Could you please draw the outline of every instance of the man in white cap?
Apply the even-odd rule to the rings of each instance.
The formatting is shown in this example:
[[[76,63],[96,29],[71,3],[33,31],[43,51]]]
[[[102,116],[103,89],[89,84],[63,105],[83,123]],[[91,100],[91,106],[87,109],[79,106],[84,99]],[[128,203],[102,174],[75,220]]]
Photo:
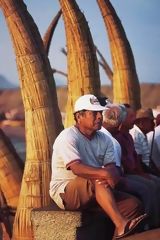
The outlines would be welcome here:
[[[145,215],[138,216],[143,212],[142,204],[134,197],[124,193],[119,193],[115,191],[115,187],[119,180],[119,176],[115,166],[114,154],[114,150],[112,142],[108,136],[99,131],[102,125],[102,112],[106,107],[101,106],[97,98],[94,95],[88,94],[77,99],[74,108],[75,126],[63,130],[56,139],[53,146],[52,165],[52,176],[50,184],[50,196],[60,208],[68,210],[79,210],[88,208],[90,204],[94,202],[103,209],[106,214],[111,218],[116,227],[117,235],[116,240],[133,233],[138,225],[142,222],[145,217]]]

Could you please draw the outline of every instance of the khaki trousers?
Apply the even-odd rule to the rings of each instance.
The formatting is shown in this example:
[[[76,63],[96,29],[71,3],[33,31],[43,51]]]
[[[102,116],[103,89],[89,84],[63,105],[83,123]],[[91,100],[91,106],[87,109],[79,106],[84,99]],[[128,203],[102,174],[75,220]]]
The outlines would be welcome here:
[[[67,185],[65,189],[65,193],[62,193],[61,196],[62,199],[66,210],[81,210],[91,208],[100,208],[97,203],[95,198],[94,183],[94,182],[88,179],[83,178],[79,177],[74,178],[76,179],[70,181]],[[122,192],[114,190],[113,192],[120,212],[122,215],[128,218],[133,218],[138,216],[144,212],[144,210],[141,202],[135,197],[129,194]]]

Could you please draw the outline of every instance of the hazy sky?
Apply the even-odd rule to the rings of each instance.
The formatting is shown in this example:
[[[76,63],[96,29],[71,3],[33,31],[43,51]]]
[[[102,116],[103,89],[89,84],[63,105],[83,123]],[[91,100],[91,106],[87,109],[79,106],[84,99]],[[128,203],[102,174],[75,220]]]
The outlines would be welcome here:
[[[112,3],[118,15],[121,20],[132,49],[136,63],[136,67],[140,83],[141,82],[160,82],[160,14],[160,0],[111,0]],[[88,22],[94,42],[106,58],[107,62],[112,66],[107,34],[104,25],[96,0],[76,0],[80,8],[84,13]],[[15,60],[12,45],[5,21],[2,12],[0,12],[0,74],[4,75],[9,81],[18,85],[19,83]],[[32,16],[38,27],[42,37],[51,21],[59,9],[59,5],[58,0],[47,0],[43,1],[39,0],[25,0],[28,10]],[[58,24],[55,32],[52,41],[49,57],[52,67],[56,68],[65,72],[67,71],[66,58],[60,51],[62,47],[65,47],[66,42],[63,22],[62,18]],[[57,84],[67,82],[63,76],[56,74],[55,79]],[[110,83],[100,67],[100,73],[102,84]]]

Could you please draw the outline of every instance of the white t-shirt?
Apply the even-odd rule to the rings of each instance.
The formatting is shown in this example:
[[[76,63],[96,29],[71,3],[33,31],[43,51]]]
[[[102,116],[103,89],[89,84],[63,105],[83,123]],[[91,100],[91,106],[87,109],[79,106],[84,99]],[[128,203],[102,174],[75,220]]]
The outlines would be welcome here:
[[[135,149],[138,155],[142,155],[142,162],[146,164],[148,167],[150,160],[150,154],[149,147],[148,143],[147,138],[141,130],[135,125],[134,126],[129,132],[132,136],[134,143]]]
[[[158,167],[160,167],[160,125],[156,127],[155,128],[155,132],[153,146],[152,152],[152,156],[151,156],[153,160]],[[151,151],[151,147],[153,135],[153,130],[151,133],[150,131],[147,135],[148,142],[150,151]]]
[[[112,142],[113,142],[114,150],[114,154],[116,165],[116,166],[121,167],[121,147],[119,143],[111,134],[108,130],[103,127],[99,130],[104,133],[111,138]]]
[[[97,131],[91,140],[86,137],[74,126],[73,127],[67,128],[62,131],[56,139],[53,146],[52,163],[52,175],[50,185],[50,194],[51,198],[55,201],[60,208],[64,209],[64,205],[63,205],[61,197],[59,195],[60,193],[64,193],[64,189],[68,182],[76,177],[70,169],[69,166],[76,161],[78,161],[91,166],[96,167],[100,167],[112,162],[115,162],[114,155],[114,149],[113,144],[109,137],[105,134],[99,131]]]

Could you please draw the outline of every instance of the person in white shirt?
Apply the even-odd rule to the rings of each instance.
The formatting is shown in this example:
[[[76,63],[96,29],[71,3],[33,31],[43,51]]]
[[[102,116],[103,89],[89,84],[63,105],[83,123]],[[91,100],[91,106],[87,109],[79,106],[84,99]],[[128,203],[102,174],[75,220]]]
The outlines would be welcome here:
[[[156,165],[160,172],[160,114],[158,114],[155,120],[156,124],[156,126],[154,130],[155,131],[152,131],[148,133],[147,132],[147,137],[150,151],[150,155],[152,159]]]
[[[139,109],[136,114],[136,118],[135,123],[133,127],[130,131],[130,135],[131,134],[134,141],[135,150],[141,159],[141,160],[145,165],[149,166],[150,160],[150,154],[149,147],[146,134],[154,129],[154,117],[151,109]]]
[[[143,212],[141,203],[135,198],[124,193],[116,192],[115,188],[120,178],[115,165],[114,150],[112,142],[108,136],[98,130],[102,127],[102,111],[105,109],[100,104],[97,98],[94,95],[88,94],[77,99],[74,108],[75,126],[63,130],[56,139],[53,146],[52,165],[52,175],[50,185],[50,195],[60,208],[70,210],[84,209],[88,207],[90,203],[94,202],[103,209],[105,213],[109,216],[115,225],[117,234],[116,239],[122,238],[133,233],[138,225],[143,221],[146,215],[139,215]]]
[[[152,109],[148,108],[150,109],[139,109],[136,113],[136,118],[134,126],[130,131],[130,135],[131,134],[134,141],[134,143],[135,149],[138,155],[138,157],[143,167],[144,171],[148,172],[149,173],[153,175],[151,177],[158,181],[158,185],[160,185],[159,178],[157,178],[153,176],[155,175],[159,177],[160,175],[158,169],[155,164],[151,163],[153,164],[151,166],[150,150],[148,141],[147,137],[147,133],[154,130],[154,126],[155,126],[154,122],[154,118],[153,114]]]
[[[103,121],[102,126],[100,130],[101,131],[111,138],[114,148],[114,154],[116,165],[119,168],[121,168],[121,147],[117,140],[113,137],[111,133],[118,127],[125,118],[127,113],[124,105],[114,104],[108,104],[107,102],[106,106],[106,110],[103,111]]]
[[[114,156],[115,162],[117,167],[121,168],[121,149],[120,145],[116,139],[112,137],[111,133],[103,126],[102,126],[100,130],[102,132],[106,134],[111,140],[113,144],[114,150]]]
[[[160,178],[156,169],[149,166],[150,164],[150,152],[147,138],[146,134],[154,129],[154,117],[152,111],[152,109],[148,108],[150,109],[139,109],[136,113],[136,117],[134,126],[130,131],[130,135],[131,133],[134,143],[135,149],[144,172],[148,174],[148,179],[153,183],[156,188],[156,196],[154,193],[154,195],[158,201],[157,208],[158,215],[160,211],[159,205],[160,197]]]
[[[155,190],[152,183],[152,185],[151,184],[150,185],[148,181],[143,181],[136,175],[123,174],[123,167],[121,161],[121,147],[119,143],[111,134],[114,136],[127,116],[127,111],[124,105],[115,105],[115,104],[108,107],[106,104],[106,109],[103,113],[103,125],[100,131],[101,131],[110,136],[114,146],[114,153],[115,157],[116,165],[121,173],[122,178],[121,179],[118,186],[119,190],[133,194],[141,199],[145,207],[145,211],[148,215],[149,216],[148,227],[151,229],[159,226],[159,214],[157,208],[157,201],[154,196],[155,194]]]

